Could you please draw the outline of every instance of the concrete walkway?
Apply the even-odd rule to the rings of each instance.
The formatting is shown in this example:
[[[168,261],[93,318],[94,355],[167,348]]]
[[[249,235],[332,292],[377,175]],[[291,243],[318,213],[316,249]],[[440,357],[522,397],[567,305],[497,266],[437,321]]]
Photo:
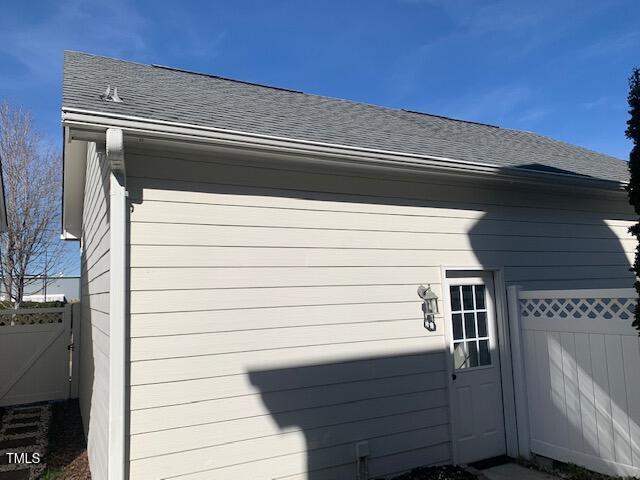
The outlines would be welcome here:
[[[515,479],[520,480],[558,480],[558,477],[540,472],[536,470],[529,469],[520,465],[513,463],[509,463],[496,466],[480,471],[488,480],[511,480]]]

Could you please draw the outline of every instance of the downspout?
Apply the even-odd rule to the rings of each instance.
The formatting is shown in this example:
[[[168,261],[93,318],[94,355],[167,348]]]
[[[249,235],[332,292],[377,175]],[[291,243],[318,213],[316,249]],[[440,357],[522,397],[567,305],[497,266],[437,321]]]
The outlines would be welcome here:
[[[123,134],[121,129],[108,128],[106,132],[106,154],[110,169],[110,291],[109,388],[108,480],[126,480],[126,421],[127,417],[126,406],[127,314],[127,268],[126,241],[128,214]]]

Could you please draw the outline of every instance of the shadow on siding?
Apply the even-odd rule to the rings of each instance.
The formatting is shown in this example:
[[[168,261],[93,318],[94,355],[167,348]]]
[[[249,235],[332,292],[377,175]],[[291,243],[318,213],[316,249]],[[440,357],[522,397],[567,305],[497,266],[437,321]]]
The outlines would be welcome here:
[[[528,392],[532,437],[546,443],[546,454],[556,459],[589,466],[589,462],[602,463],[599,459],[640,467],[640,446],[634,434],[640,434],[640,399],[629,397],[624,383],[637,384],[639,380],[629,378],[630,371],[623,372],[622,351],[625,337],[597,334],[545,332],[534,332],[537,336],[536,353],[528,366],[535,365],[537,372],[529,368],[525,372],[536,387],[536,391]],[[553,290],[631,288],[635,280],[629,260],[635,248],[635,243],[623,224],[632,213],[623,193],[616,199],[584,195],[584,204],[578,203],[580,194],[567,191],[564,202],[559,198],[556,210],[549,210],[549,218],[542,222],[536,215],[537,204],[531,203],[532,216],[515,220],[511,231],[505,231],[497,246],[506,253],[510,251],[530,252],[522,255],[523,263],[504,266],[506,285],[520,285],[524,290]],[[491,212],[487,212],[470,231],[471,246],[480,264],[491,266],[494,258],[488,252],[483,236],[494,229]],[[540,221],[539,228],[533,235],[540,237],[518,236],[523,221],[533,225]],[[572,173],[534,164],[521,166],[522,169],[557,173]],[[554,446],[560,446],[586,456],[582,463]],[[607,358],[614,361],[616,371],[597,375],[596,371],[607,371]],[[610,467],[609,473],[626,474],[630,472]],[[598,212],[590,206],[597,205],[601,198],[600,210],[611,210]],[[526,257],[539,257],[533,262]]]
[[[301,464],[296,470],[309,473],[288,477],[284,467],[282,478],[317,480],[357,478],[356,443],[366,439],[372,456],[368,466],[368,478],[380,478],[412,467],[450,460],[447,383],[444,373],[447,356],[442,352],[419,355],[369,359],[330,365],[305,365],[279,369],[249,371],[251,384],[259,388],[264,404],[282,432],[282,438],[304,437],[306,452],[281,458],[282,463],[297,462],[306,456],[306,469]],[[633,281],[627,254],[617,234],[608,226],[609,215],[588,212],[589,218],[572,218],[574,197],[567,196],[565,205],[559,204],[557,210],[549,210],[549,218],[524,217],[512,220],[513,231],[505,230],[504,223],[495,219],[509,205],[496,204],[469,231],[470,244],[479,264],[488,268],[505,265],[500,256],[511,259],[505,269],[506,284],[517,284],[536,289],[614,288],[631,286]],[[347,381],[344,370],[348,363],[360,365],[360,375]],[[585,438],[585,450],[592,454],[603,448]],[[324,380],[345,377],[345,383],[323,386]],[[572,437],[583,436],[574,424],[566,423],[567,428],[574,430]],[[558,385],[552,385],[551,396],[558,395]],[[611,403],[608,415],[610,419],[617,406]],[[421,449],[407,450],[408,445],[420,445]],[[541,226],[535,234],[531,230],[537,222]],[[557,221],[557,232],[547,223]],[[319,405],[301,409],[296,405]],[[438,371],[428,371],[437,364]],[[594,424],[583,427],[594,430]],[[355,400],[370,395],[371,399]],[[629,458],[629,453],[623,453],[623,458]],[[394,370],[392,378],[387,370]]]
[[[447,462],[450,458],[445,356],[441,348],[433,350],[427,349],[395,356],[358,358],[329,364],[321,363],[277,369],[254,370],[249,372],[250,382],[258,388],[263,402],[281,431],[279,438],[273,438],[273,445],[280,447],[287,445],[290,452],[300,452],[265,462],[272,466],[268,473],[275,478],[289,478],[314,480],[329,479],[377,478],[419,465]],[[357,477],[356,442],[367,441],[371,459],[360,468],[368,470],[368,476]],[[257,470],[262,462],[255,462]]]

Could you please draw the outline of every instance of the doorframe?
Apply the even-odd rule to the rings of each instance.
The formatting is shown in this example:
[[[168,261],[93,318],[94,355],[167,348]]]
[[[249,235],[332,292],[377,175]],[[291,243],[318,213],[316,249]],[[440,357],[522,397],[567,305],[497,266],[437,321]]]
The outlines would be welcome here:
[[[443,311],[444,335],[447,357],[446,361],[448,398],[449,424],[453,464],[458,464],[459,456],[454,438],[454,411],[453,407],[454,397],[452,374],[454,373],[451,359],[453,354],[452,350],[452,335],[449,288],[446,288],[448,281],[446,274],[451,271],[464,271],[489,273],[493,276],[494,290],[494,297],[500,363],[506,452],[507,456],[518,457],[518,437],[515,408],[515,395],[510,340],[506,286],[504,278],[504,267],[485,267],[477,265],[457,266],[441,266],[441,284]]]

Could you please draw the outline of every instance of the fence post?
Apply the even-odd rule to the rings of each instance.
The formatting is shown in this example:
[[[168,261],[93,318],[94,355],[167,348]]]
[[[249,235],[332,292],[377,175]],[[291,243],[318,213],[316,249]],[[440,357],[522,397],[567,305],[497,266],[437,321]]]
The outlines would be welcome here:
[[[82,321],[81,317],[80,302],[75,302],[77,303],[68,304],[67,307],[71,316],[72,336],[73,340],[72,344],[71,361],[71,374],[69,398],[78,398],[79,394],[80,359],[80,350],[81,346],[80,342]]]
[[[507,298],[509,312],[510,334],[512,361],[512,368],[514,380],[514,389],[516,412],[516,420],[518,436],[518,452],[520,457],[527,458],[531,458],[529,421],[525,374],[519,304],[520,286],[510,286],[508,289],[508,300]]]

